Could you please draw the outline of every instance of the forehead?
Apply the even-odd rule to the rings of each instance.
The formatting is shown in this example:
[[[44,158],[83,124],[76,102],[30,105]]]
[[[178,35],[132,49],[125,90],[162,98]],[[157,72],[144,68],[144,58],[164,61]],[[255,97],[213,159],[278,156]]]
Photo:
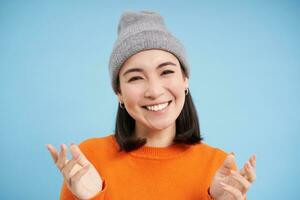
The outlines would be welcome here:
[[[124,63],[120,71],[120,73],[127,69],[138,67],[139,68],[156,69],[157,65],[163,62],[170,61],[174,63],[179,66],[179,62],[177,58],[171,53],[163,50],[155,49],[150,49],[152,50],[147,50],[139,52],[140,53],[135,54],[128,59]]]

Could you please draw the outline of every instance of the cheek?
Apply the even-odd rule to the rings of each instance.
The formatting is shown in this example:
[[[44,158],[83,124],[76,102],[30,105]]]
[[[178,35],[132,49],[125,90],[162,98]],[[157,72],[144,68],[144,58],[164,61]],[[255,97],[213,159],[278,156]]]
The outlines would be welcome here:
[[[178,79],[176,79],[172,80],[172,81],[168,83],[170,91],[171,91],[174,96],[179,97],[183,95],[184,95],[185,86],[183,81],[178,81]]]
[[[139,100],[142,97],[142,93],[143,94],[141,89],[138,89],[140,88],[135,86],[131,86],[125,85],[127,86],[122,87],[122,93],[124,101],[127,105],[127,106],[131,106],[129,107],[136,105]]]

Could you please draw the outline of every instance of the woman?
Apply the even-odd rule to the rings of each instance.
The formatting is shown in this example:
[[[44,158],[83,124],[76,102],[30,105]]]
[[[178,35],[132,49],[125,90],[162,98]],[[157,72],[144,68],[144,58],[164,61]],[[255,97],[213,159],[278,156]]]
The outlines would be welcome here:
[[[256,157],[252,156],[242,169],[237,171],[233,153],[227,154],[221,150],[202,143],[196,111],[188,87],[188,79],[190,71],[182,44],[168,31],[161,16],[154,12],[143,11],[141,12],[125,12],[121,17],[118,28],[118,38],[115,44],[110,59],[109,68],[113,88],[119,100],[119,105],[116,122],[115,133],[102,138],[93,138],[83,142],[78,146],[73,144],[69,147],[73,159],[67,160],[67,148],[65,144],[61,145],[60,153],[51,145],[46,145],[64,178],[60,199],[109,199],[204,199],[227,200],[231,199],[240,200],[245,198],[247,190],[255,179]]]

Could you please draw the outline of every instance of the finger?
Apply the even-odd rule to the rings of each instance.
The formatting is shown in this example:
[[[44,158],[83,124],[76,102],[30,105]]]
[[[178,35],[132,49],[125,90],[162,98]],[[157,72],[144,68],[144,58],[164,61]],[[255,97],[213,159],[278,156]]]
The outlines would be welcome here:
[[[88,163],[89,165],[89,162],[82,152],[81,151],[77,145],[73,144],[70,147],[70,149],[73,159],[77,161],[77,163],[83,167],[87,165]]]
[[[232,152],[231,154],[230,152],[218,170],[218,172],[222,174],[223,175],[228,175],[230,174],[230,170],[232,169],[235,164],[235,158]]]
[[[69,179],[69,186],[73,186],[71,185],[75,182],[78,182],[81,178],[83,176],[88,172],[90,166],[89,164],[83,167],[71,177]]]
[[[232,170],[231,172],[231,174],[232,172],[231,177],[234,178],[239,185],[239,190],[240,190],[242,194],[246,194],[246,193],[248,190],[251,184],[249,181],[238,172]]]
[[[58,153],[54,147],[50,144],[47,144],[46,146],[51,155],[54,162],[56,163],[58,158]]]
[[[250,161],[250,163],[254,169],[255,172],[256,168],[256,155],[252,155],[248,161],[249,163]],[[240,171],[240,174],[246,178],[248,179],[247,175],[246,168],[247,163],[245,163],[243,167]]]
[[[67,148],[65,144],[62,144],[61,146],[61,150],[59,154],[58,159],[56,164],[60,170],[60,172],[66,163],[67,161],[66,155],[67,157]]]
[[[245,170],[247,177],[247,179],[251,182],[255,181],[256,177],[256,173],[254,168],[252,166],[249,161],[245,164]]]
[[[252,155],[250,159],[250,163],[255,170],[256,168],[256,155],[254,155],[256,154]]]
[[[246,177],[245,164],[242,169],[239,171],[241,175],[245,177],[246,179],[247,175]]]
[[[243,200],[243,196],[240,190],[239,190],[232,186],[228,185],[223,182],[221,182],[222,188],[226,191],[228,191],[232,196],[233,194],[234,199],[237,200]]]
[[[77,172],[78,171],[78,167],[76,172],[76,170],[75,165],[76,167],[77,161],[73,159],[69,161],[68,161],[66,165],[63,167],[61,171],[65,179],[67,180]]]

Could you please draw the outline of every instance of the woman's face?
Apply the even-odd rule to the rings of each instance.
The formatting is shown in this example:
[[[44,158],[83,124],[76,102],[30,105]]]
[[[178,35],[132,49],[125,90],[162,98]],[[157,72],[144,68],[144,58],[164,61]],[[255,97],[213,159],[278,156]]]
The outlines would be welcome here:
[[[118,93],[119,101],[124,102],[125,108],[132,118],[134,118],[138,126],[153,130],[162,130],[174,124],[183,107],[185,99],[185,89],[188,88],[188,79],[184,76],[177,58],[171,53],[161,50],[155,50],[154,49],[140,52],[130,57],[123,65],[119,73],[120,87],[120,93]]]

